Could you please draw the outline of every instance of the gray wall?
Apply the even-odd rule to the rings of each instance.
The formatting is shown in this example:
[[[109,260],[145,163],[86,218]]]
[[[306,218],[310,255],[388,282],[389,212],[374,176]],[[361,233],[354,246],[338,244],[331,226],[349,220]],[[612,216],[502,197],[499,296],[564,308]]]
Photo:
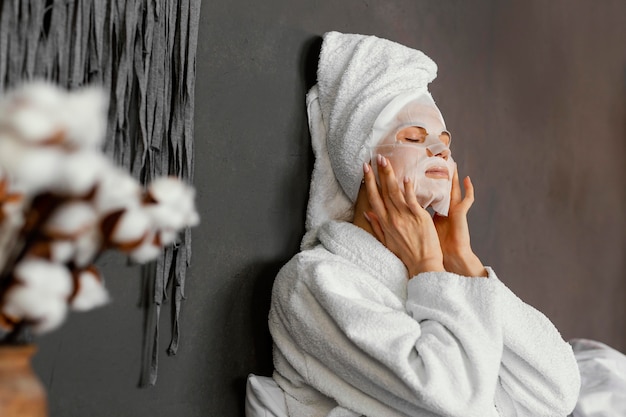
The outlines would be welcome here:
[[[621,0],[561,0],[387,1],[205,0],[202,6],[197,63],[195,183],[203,223],[194,230],[193,263],[182,313],[182,341],[177,358],[164,354],[169,340],[169,306],[163,313],[159,379],[155,388],[136,389],[139,373],[143,314],[137,306],[140,288],[138,268],[125,267],[123,258],[111,255],[101,262],[115,303],[92,313],[72,315],[62,329],[41,339],[34,366],[49,390],[51,416],[129,416],[241,416],[246,373],[270,374],[270,350],[265,319],[272,280],[280,266],[296,252],[302,232],[309,176],[312,165],[303,98],[314,67],[310,58],[323,32],[330,30],[376,34],[423,50],[439,64],[439,76],[431,89],[454,135],[453,151],[462,175],[471,175],[478,195],[470,216],[474,249],[518,295],[550,316],[566,338],[589,337],[626,350],[626,272],[625,255],[626,171],[626,3]]]

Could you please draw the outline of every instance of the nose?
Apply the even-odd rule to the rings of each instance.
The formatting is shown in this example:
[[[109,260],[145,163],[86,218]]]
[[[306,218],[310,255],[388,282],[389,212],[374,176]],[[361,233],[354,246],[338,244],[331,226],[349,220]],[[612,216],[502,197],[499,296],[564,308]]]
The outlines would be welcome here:
[[[435,154],[428,149],[427,150],[427,155],[430,157],[435,156],[443,158],[444,160],[448,160],[450,154],[450,150],[449,149],[445,149]]]
[[[442,141],[438,140],[437,139],[437,143],[427,147],[426,150],[429,157],[435,156],[440,157],[446,160],[447,160],[450,154],[450,150]]]

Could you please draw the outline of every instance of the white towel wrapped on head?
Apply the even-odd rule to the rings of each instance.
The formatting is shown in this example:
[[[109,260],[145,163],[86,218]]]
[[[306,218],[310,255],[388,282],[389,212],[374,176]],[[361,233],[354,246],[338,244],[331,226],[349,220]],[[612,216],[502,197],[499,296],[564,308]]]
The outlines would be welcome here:
[[[367,147],[372,145],[372,129],[374,122],[383,109],[398,95],[413,92],[417,95],[426,92],[428,84],[436,77],[437,65],[422,52],[385,39],[370,36],[330,32],[325,34],[320,55],[317,77],[319,82],[312,88],[307,97],[307,109],[314,153],[316,158],[312,178],[306,224],[307,233],[302,242],[302,249],[312,246],[316,239],[316,229],[328,220],[350,220],[352,206],[357,196],[362,174],[362,164],[369,159]]]

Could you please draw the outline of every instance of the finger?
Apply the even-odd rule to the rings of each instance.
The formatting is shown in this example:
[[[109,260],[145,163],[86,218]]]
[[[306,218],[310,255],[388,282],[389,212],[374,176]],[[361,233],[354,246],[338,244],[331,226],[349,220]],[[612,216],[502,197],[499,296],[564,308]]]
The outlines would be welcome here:
[[[374,233],[377,238],[381,243],[385,244],[385,235],[378,218],[376,214],[372,211],[368,212],[363,212],[364,216],[369,223],[372,228]]]
[[[381,155],[377,156],[378,169],[382,192],[382,197],[388,210],[393,207],[399,209],[406,204],[402,191],[398,185],[397,179],[389,160]]]
[[[461,190],[458,173],[458,169],[455,164],[455,168],[452,181],[451,198],[451,204],[456,204],[460,203],[462,199]]]
[[[416,195],[414,186],[412,180],[406,175],[403,180],[404,186],[404,195],[407,205],[412,213],[416,215],[419,215],[423,209],[419,203],[418,203]]]
[[[474,189],[473,185],[469,176],[464,178],[465,197],[462,199],[461,205],[465,211],[469,211],[469,210],[473,204],[475,198],[474,195]]]
[[[383,217],[385,212],[386,214],[386,209],[383,201],[380,195],[378,187],[373,171],[371,167],[368,163],[364,163],[363,166],[364,179],[366,188],[366,192],[369,204],[376,213]]]

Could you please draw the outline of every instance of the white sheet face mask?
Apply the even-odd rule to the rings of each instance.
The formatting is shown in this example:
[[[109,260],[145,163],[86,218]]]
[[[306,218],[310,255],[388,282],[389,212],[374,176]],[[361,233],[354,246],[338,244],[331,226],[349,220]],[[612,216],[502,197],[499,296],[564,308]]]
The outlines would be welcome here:
[[[387,133],[374,147],[370,147],[370,155],[374,172],[379,183],[376,160],[376,156],[380,154],[388,159],[392,166],[400,187],[404,189],[403,179],[406,175],[412,180],[418,203],[425,208],[429,206],[440,215],[447,216],[449,208],[452,180],[456,166],[450,154],[449,142],[452,137],[445,127],[445,123],[438,109],[429,95],[424,94],[406,104],[384,126],[374,126],[377,130],[385,129]]]

